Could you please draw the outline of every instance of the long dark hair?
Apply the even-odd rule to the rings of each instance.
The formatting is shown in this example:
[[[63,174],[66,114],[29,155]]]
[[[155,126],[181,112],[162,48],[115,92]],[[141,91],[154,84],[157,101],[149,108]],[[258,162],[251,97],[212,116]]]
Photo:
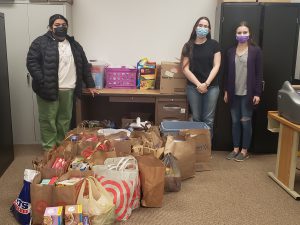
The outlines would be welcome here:
[[[183,47],[181,55],[181,67],[182,69],[188,65],[183,65],[183,59],[184,57],[188,57],[189,58],[189,62],[191,62],[193,56],[192,54],[193,50],[193,46],[196,39],[197,38],[196,29],[201,19],[202,20],[206,20],[208,23],[208,27],[211,31],[211,25],[210,21],[207,17],[203,16],[203,17],[198,18],[193,27],[189,40],[185,44]],[[211,34],[210,31],[206,37],[207,39],[211,39]]]
[[[248,28],[249,32],[249,37],[248,44],[251,45],[255,46],[257,45],[253,39],[253,35],[255,34],[253,34],[251,26],[249,25],[247,21],[241,21],[235,28],[235,33],[239,27],[244,26]],[[238,43],[239,42],[236,42],[236,46]]]

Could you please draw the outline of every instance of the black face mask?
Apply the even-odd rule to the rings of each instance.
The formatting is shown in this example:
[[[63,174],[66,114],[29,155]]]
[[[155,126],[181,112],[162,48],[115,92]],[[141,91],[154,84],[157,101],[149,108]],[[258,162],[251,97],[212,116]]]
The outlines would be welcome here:
[[[58,27],[54,28],[54,32],[55,36],[60,37],[58,38],[62,38],[64,39],[66,37],[67,33],[67,27],[59,26],[61,27]]]

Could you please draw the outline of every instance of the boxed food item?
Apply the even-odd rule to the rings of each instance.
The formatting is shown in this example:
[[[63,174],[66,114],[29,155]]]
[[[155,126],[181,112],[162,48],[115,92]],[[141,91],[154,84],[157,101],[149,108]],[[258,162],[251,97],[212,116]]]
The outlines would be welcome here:
[[[63,220],[62,215],[63,207],[61,206],[57,206],[59,207],[47,207],[44,214],[43,225],[63,225]]]
[[[139,72],[140,78],[140,89],[145,89],[143,90],[151,89],[155,89],[156,75],[156,68],[141,68]]]
[[[152,62],[147,59],[149,58],[143,58],[137,63],[138,77],[138,87],[143,90],[151,89],[155,89],[156,78],[157,70],[156,66],[156,62]]]
[[[185,93],[186,85],[186,78],[184,74],[182,72],[180,65],[180,63],[176,62],[168,62],[165,61],[161,62],[161,67],[160,88],[160,93],[172,94],[181,93]]]
[[[78,225],[82,224],[83,220],[82,213],[82,205],[66,205],[65,208],[65,225]]]

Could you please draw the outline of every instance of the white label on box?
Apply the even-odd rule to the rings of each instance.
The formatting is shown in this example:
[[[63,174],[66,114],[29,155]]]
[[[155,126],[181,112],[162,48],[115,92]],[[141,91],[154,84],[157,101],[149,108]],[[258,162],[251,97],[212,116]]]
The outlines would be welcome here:
[[[185,108],[181,108],[180,113],[185,113],[186,109]]]
[[[165,76],[170,77],[174,77],[174,73],[170,72],[171,71],[166,71],[165,74]]]

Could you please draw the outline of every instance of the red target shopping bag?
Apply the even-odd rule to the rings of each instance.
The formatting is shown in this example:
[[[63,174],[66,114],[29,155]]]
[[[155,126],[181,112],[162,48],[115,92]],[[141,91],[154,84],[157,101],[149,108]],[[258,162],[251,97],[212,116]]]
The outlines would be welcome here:
[[[126,220],[130,217],[132,210],[140,206],[140,182],[139,178],[138,165],[136,159],[132,156],[128,156],[126,157],[121,157],[109,158],[105,160],[104,165],[98,165],[93,167],[93,169],[99,182],[104,186],[106,190],[112,194],[114,199],[114,203],[116,206],[116,217],[118,221],[122,221]]]

